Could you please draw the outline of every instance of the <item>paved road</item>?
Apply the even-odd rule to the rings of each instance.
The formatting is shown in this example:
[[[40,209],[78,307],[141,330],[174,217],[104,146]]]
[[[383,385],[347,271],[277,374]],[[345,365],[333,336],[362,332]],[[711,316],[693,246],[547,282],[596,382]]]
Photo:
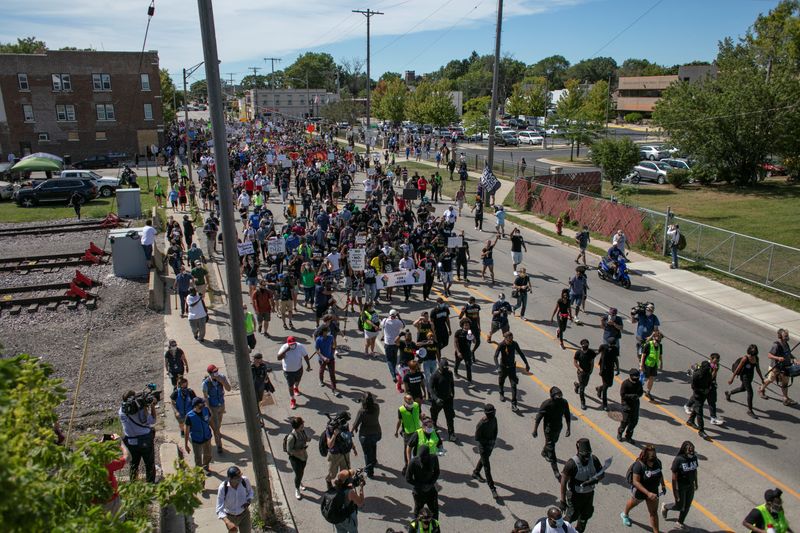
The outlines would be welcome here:
[[[527,314],[529,322],[511,318],[511,328],[531,363],[531,375],[520,375],[520,413],[512,413],[509,404],[499,402],[492,358],[494,348],[484,341],[478,351],[474,384],[468,387],[463,379],[456,381],[456,431],[463,442],[447,445],[448,454],[441,459],[441,520],[444,531],[475,531],[482,526],[508,531],[517,516],[534,521],[557,499],[558,486],[547,463],[538,455],[543,441],[531,439],[532,420],[550,385],[560,386],[573,408],[572,435],[558,442],[560,464],[574,452],[577,438],[589,437],[597,457],[615,459],[611,471],[595,496],[595,516],[591,521],[589,531],[621,531],[619,515],[628,493],[623,476],[640,448],[614,439],[619,415],[616,402],[610,414],[598,409],[598,401],[590,396],[587,411],[581,411],[573,387],[572,350],[561,350],[554,339],[554,328],[549,320],[556,298],[573,270],[574,249],[523,229],[529,247],[524,262],[533,277],[534,289]],[[688,300],[663,285],[637,278],[629,291],[612,285],[590,273],[590,293],[585,326],[570,326],[566,336],[570,344],[587,337],[595,348],[603,337],[598,325],[602,311],[610,305],[626,311],[638,300],[654,302],[665,333],[665,369],[654,388],[655,402],[642,401],[642,419],[634,436],[639,443],[654,442],[666,469],[683,440],[693,440],[701,460],[697,501],[686,522],[698,531],[736,530],[750,508],[760,503],[765,489],[781,485],[790,523],[800,524],[800,464],[790,443],[797,434],[797,409],[782,406],[773,390],[768,401],[756,399],[757,420],[747,419],[741,397],[730,405],[720,392],[719,412],[726,420],[724,427],[706,426],[713,441],[704,442],[686,425],[682,405],[689,393],[685,370],[713,350],[721,353],[726,367],[752,342],[766,353],[775,333],[696,299]],[[380,467],[366,488],[367,502],[359,517],[362,531],[384,531],[386,527],[398,527],[410,518],[412,500],[409,486],[400,477],[402,443],[392,436],[401,397],[390,382],[384,360],[365,357],[353,314],[345,322],[347,353],[337,364],[342,400],[317,385],[316,372],[305,377],[301,388],[304,394],[296,411],[289,410],[286,385],[279,371],[275,373],[278,404],[268,410],[268,434],[299,531],[321,531],[330,527],[320,517],[319,506],[327,465],[312,442],[305,482],[310,491],[302,502],[294,501],[291,469],[280,445],[291,415],[303,416],[315,438],[324,428],[324,413],[358,409],[357,398],[367,389],[378,395],[384,436],[378,448]],[[477,460],[472,434],[486,401],[496,404],[501,435],[491,463],[501,500],[493,501],[486,486],[471,480],[470,473]],[[500,291],[510,295],[511,266],[508,241],[503,240],[495,256],[498,284],[492,287],[480,281],[475,260],[471,264],[471,284],[456,284],[448,304],[459,309],[471,295],[484,307],[483,328],[488,331],[488,309]],[[393,306],[408,324],[434,305],[420,302],[419,289],[411,303],[398,301],[378,307],[383,318]],[[457,229],[464,229],[475,258],[488,234],[475,231],[470,220],[458,220]],[[621,368],[633,366],[634,341],[629,330],[622,339]],[[275,368],[278,343],[259,336],[257,348]],[[309,313],[304,312],[292,333],[307,341],[314,325]],[[633,511],[634,531],[646,529],[647,517],[642,505]],[[273,318],[270,331],[284,335],[280,321]],[[722,391],[730,374],[726,368],[719,377]],[[599,378],[594,374],[588,389],[592,391]],[[671,531],[675,515],[661,530]],[[452,361],[452,343],[443,353]],[[362,466],[361,448],[353,465]],[[616,386],[609,398],[619,398]]]

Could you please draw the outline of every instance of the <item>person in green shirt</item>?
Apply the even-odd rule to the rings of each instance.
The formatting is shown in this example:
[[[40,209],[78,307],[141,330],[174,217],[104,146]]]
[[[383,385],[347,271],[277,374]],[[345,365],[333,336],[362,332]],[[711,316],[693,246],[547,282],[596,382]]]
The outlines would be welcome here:
[[[156,182],[153,193],[158,207],[162,207],[163,202],[165,195],[163,188],[161,185],[160,180],[156,180]]]
[[[244,317],[244,321],[247,339],[247,343],[250,350],[254,349],[256,345],[256,320],[254,314],[248,310],[247,304],[243,304]]]
[[[304,262],[302,265],[300,275],[300,284],[304,293],[304,305],[309,308],[313,307],[315,283],[314,281],[316,274],[309,262]]]
[[[191,264],[193,265],[193,269],[191,270],[191,274],[194,279],[194,283],[197,290],[199,294],[204,295],[207,293],[207,289],[208,285],[207,282],[208,270],[204,267],[200,261],[195,261]]]

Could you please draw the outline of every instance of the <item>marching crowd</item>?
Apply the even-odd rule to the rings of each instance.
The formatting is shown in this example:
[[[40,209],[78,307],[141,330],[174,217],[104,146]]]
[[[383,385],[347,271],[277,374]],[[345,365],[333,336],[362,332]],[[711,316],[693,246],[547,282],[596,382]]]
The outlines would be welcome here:
[[[303,481],[312,441],[302,414],[314,358],[319,385],[341,398],[336,366],[345,354],[343,333],[352,312],[363,343],[363,357],[386,361],[386,381],[400,393],[394,432],[398,445],[384,445],[403,456],[402,474],[411,489],[413,504],[408,531],[431,532],[450,529],[439,519],[440,458],[446,453],[444,445],[469,435],[479,450],[471,476],[498,498],[490,464],[501,431],[494,403],[486,403],[475,428],[455,428],[456,382],[462,380],[471,387],[478,346],[489,345],[497,375],[497,397],[517,412],[519,372],[531,367],[511,328],[510,316],[525,320],[532,281],[523,264],[527,245],[518,227],[506,234],[503,206],[484,205],[479,184],[471,210],[463,205],[468,180],[447,138],[434,147],[461,177],[460,200],[442,209],[428,189],[442,177],[420,175],[393,164],[400,142],[392,146],[392,157],[367,158],[335,142],[331,134],[308,136],[302,123],[271,124],[249,123],[230,147],[231,177],[240,224],[237,235],[221,233],[214,158],[198,146],[190,155],[197,166],[197,188],[182,174],[173,182],[204,214],[205,253],[192,240],[193,224],[170,221],[168,233],[175,288],[196,339],[203,343],[208,313],[204,297],[208,273],[203,264],[215,255],[222,238],[237,238],[242,277],[249,293],[244,325],[252,355],[253,382],[263,407],[276,389],[269,363],[280,364],[293,417],[282,445],[294,473],[295,498],[306,498]],[[610,307],[599,322],[603,341],[594,349],[588,339],[580,339],[572,359],[575,370],[574,395],[583,411],[590,382],[604,411],[618,399],[622,416],[616,437],[633,444],[642,395],[651,400],[664,362],[661,325],[652,302],[632,307],[628,319],[634,330],[637,365],[620,371],[620,346],[625,323],[619,311]],[[380,407],[373,392],[365,389],[352,422],[349,411],[331,417],[316,444],[328,467],[320,511],[338,532],[358,532],[358,509],[365,504],[364,479],[375,475],[381,438]],[[562,390],[553,386],[531,422],[533,438],[543,440],[542,453],[560,484],[557,503],[531,525],[523,519],[514,523],[513,532],[585,531],[594,511],[594,492],[609,467],[593,455],[591,441],[581,437],[562,468],[555,450],[562,431],[570,437],[571,407]],[[675,512],[678,526],[684,530],[702,467],[692,441],[685,441],[666,472],[653,444],[645,444],[627,472],[631,498],[621,506],[621,524],[631,526],[630,512],[644,502],[653,532],[660,531],[659,519]],[[194,454],[195,464],[211,475],[212,439],[221,460],[224,399],[231,384],[212,364],[196,395],[183,376],[190,364],[180,347],[171,341],[164,360],[174,388],[170,399],[182,432],[186,451]],[[755,344],[733,363],[729,385],[738,377],[742,386],[724,393],[726,400],[746,391],[748,414],[753,417],[753,376],[761,377],[760,395],[772,381],[780,385],[787,406],[789,378],[793,362],[788,332],[781,329],[768,354],[770,370],[763,376]],[[703,411],[708,402],[711,424],[723,424],[716,412],[720,355],[714,353],[689,370],[691,389],[685,408],[689,425],[705,439]],[[550,315],[558,343],[565,350],[565,332],[585,309],[588,290],[585,252],[590,238],[585,228],[575,237],[584,263],[578,265]],[[217,512],[229,531],[248,531],[252,487],[234,466],[219,489]],[[765,493],[765,502],[743,520],[751,531],[791,532],[782,510],[781,490]],[[477,261],[482,281],[498,291],[496,300],[485,309],[472,297],[456,307],[450,290],[454,282],[477,276]],[[515,272],[510,284],[495,281],[494,254],[511,252]],[[455,221],[472,216],[475,227],[492,235],[473,250]],[[420,315],[406,321],[395,307],[407,301],[430,302]],[[312,319],[317,327],[306,341],[296,330],[293,319]],[[483,230],[484,208],[495,210],[494,230]],[[279,341],[276,354],[258,350],[263,338]],[[354,468],[358,440],[363,457],[363,469]],[[624,239],[615,238],[614,251],[624,253]],[[277,335],[270,323],[278,321],[287,335]],[[670,484],[673,502],[662,502]],[[500,286],[511,287],[509,299]]]

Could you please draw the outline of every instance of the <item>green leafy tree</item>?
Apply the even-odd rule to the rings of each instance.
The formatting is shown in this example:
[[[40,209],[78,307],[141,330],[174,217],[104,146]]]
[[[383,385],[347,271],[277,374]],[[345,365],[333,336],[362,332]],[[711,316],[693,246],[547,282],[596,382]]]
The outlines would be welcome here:
[[[612,57],[596,57],[589,59],[583,60],[571,66],[566,73],[568,79],[575,79],[583,82],[594,83],[601,80],[607,80],[614,77],[617,69],[617,63]]]
[[[408,95],[408,90],[404,82],[397,77],[385,82],[379,82],[379,85],[385,83],[385,88],[379,100],[373,107],[376,111],[376,116],[384,120],[388,120],[395,124],[399,124],[405,117],[405,112],[406,102]]]
[[[320,108],[320,116],[325,119],[332,122],[346,122],[352,124],[358,123],[358,117],[364,113],[364,106],[356,102],[353,98],[351,94],[347,89],[342,89],[341,98],[339,101],[330,103],[325,105]]]
[[[611,101],[609,94],[609,83],[605,80],[600,80],[591,87],[585,96],[580,114],[582,118],[589,122],[597,124],[605,122],[607,114],[613,111],[610,107]]]
[[[291,65],[284,69],[287,84],[294,88],[305,88],[307,79],[310,88],[321,88],[331,92],[335,91],[336,85],[336,80],[337,66],[332,56],[327,53],[323,53],[307,52],[299,56]]]
[[[402,80],[402,77],[400,73],[388,71],[383,73],[379,79],[379,81],[387,81],[387,82],[394,79],[401,80]]]
[[[570,142],[570,162],[576,155],[580,158],[580,149],[581,145],[589,144],[596,138],[600,125],[587,119],[585,113],[586,96],[578,81],[573,79],[566,82],[565,87],[567,92],[562,97],[556,105],[555,115],[557,123],[563,128],[566,137]]]
[[[435,126],[443,126],[456,121],[457,117],[457,112],[452,102],[448,85],[444,80],[436,82],[426,81],[421,82],[409,96],[406,101],[406,114],[410,120],[420,123],[428,123]]]
[[[471,110],[462,115],[465,132],[469,135],[475,135],[488,132],[490,124],[490,120],[485,111],[483,112]]]
[[[547,88],[547,80],[543,77],[537,77],[533,78],[527,77],[515,85],[508,102],[507,112],[513,115],[523,115],[539,117],[544,116],[550,100]]]
[[[56,409],[65,399],[66,395],[58,380],[52,377],[52,367],[26,355],[0,359],[0,443],[0,489],[4,496],[0,501],[0,522],[7,533],[37,531],[132,532],[152,530],[147,511],[154,500],[161,506],[174,505],[179,513],[190,515],[201,504],[198,496],[203,490],[205,477],[200,469],[179,464],[175,474],[167,475],[158,485],[136,481],[120,484],[122,510],[129,519],[122,521],[105,512],[96,502],[108,500],[112,494],[105,465],[120,455],[119,443],[112,442],[102,443],[90,436],[79,438],[72,443],[70,448],[57,444],[54,426],[58,419]]]
[[[624,178],[632,172],[633,168],[639,161],[639,147],[628,137],[621,137],[619,138],[608,138],[597,140],[592,146],[591,159],[593,163],[601,168],[605,178],[608,179],[615,188],[621,183]]]
[[[182,92],[177,92],[175,85],[167,69],[163,68],[159,71],[160,79],[160,83],[163,106],[164,121],[167,123],[174,121],[176,117],[177,107],[181,106],[184,100]]]
[[[554,90],[563,88],[566,80],[566,73],[570,66],[570,62],[561,55],[554,55],[545,58],[527,68],[526,72],[526,76],[533,77],[543,77],[547,79],[549,89]]]
[[[663,66],[656,63],[653,63],[646,59],[637,59],[631,58],[624,61],[617,71],[617,76],[629,77],[644,76],[656,76],[673,74],[677,74],[677,68]]]
[[[268,80],[267,76],[261,75],[254,75],[250,74],[243,77],[240,82],[240,89],[243,91],[252,90],[250,89],[268,88]]]
[[[486,95],[488,96],[484,96],[473,98],[464,102],[463,107],[464,112],[467,113],[473,111],[481,113],[486,114],[488,113],[491,105],[491,96]]]
[[[208,88],[206,80],[202,79],[204,80],[199,80],[192,83],[189,88],[190,96],[195,99],[203,101],[207,100],[208,96]]]
[[[422,81],[410,93],[406,102],[406,115],[408,119],[419,124],[425,123],[427,119],[427,102],[432,93],[432,82],[426,81]]]
[[[16,43],[0,43],[0,53],[19,54],[36,54],[45,52],[47,48],[45,41],[38,40],[33,36],[24,38],[18,38]]]

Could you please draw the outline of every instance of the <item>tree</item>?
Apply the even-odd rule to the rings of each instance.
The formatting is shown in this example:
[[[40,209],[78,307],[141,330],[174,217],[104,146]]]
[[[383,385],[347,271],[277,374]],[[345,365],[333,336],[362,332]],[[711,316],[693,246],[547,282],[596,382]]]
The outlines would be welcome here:
[[[366,74],[364,71],[365,61],[360,58],[352,58],[350,59],[342,59],[340,63],[337,67],[339,75],[339,87],[346,89],[352,94],[357,95],[366,95]]]
[[[189,88],[190,96],[195,99],[205,101],[208,97],[208,89],[206,80],[202,79],[204,80],[199,80],[192,83]]]
[[[201,469],[179,464],[175,474],[166,475],[158,485],[137,481],[120,484],[122,511],[128,518],[123,521],[107,513],[95,502],[107,500],[112,494],[105,465],[120,455],[119,444],[115,442],[100,443],[93,435],[79,438],[68,447],[57,444],[54,426],[58,419],[56,408],[67,398],[59,380],[52,378],[52,366],[26,355],[0,360],[0,430],[0,469],[4,474],[1,482],[3,497],[0,501],[0,520],[6,533],[34,531],[134,532],[150,530],[148,509],[154,500],[161,506],[174,505],[179,513],[190,515],[201,504],[198,496],[204,488],[205,478]]]
[[[591,87],[585,96],[580,114],[584,120],[598,124],[605,123],[606,118],[611,111],[610,106],[609,86],[608,82],[604,80],[600,80]]]
[[[261,88],[267,88],[268,85],[267,80],[267,76],[261,75],[254,75],[250,74],[243,77],[239,85],[242,91]]]
[[[570,65],[569,61],[561,55],[554,55],[545,58],[534,64],[529,66],[526,71],[526,76],[531,77],[545,77],[548,82],[548,89],[553,90],[563,88],[566,80],[566,72]]]
[[[394,79],[402,80],[402,78],[401,74],[394,72],[388,71],[383,73],[379,79],[379,81],[387,81],[387,82]]]
[[[37,54],[45,52],[47,48],[45,41],[38,40],[33,36],[24,38],[18,38],[16,43],[0,43],[0,53],[19,54]]]
[[[307,80],[309,88],[324,89],[331,92],[335,91],[336,74],[338,70],[337,66],[332,56],[327,53],[323,53],[307,52],[299,56],[291,65],[284,69],[287,84],[291,87],[296,88],[305,88]]]
[[[379,100],[373,107],[378,118],[391,121],[394,124],[399,124],[405,117],[406,102],[408,95],[408,90],[404,82],[397,77],[386,82],[382,81],[378,83],[378,86],[384,84],[385,89]]]
[[[176,106],[183,105],[183,96],[182,92],[178,93],[167,69],[163,68],[159,71],[160,77],[160,83],[163,107],[163,113],[165,124],[175,120],[177,111]]]
[[[469,135],[475,135],[483,133],[487,133],[490,125],[490,120],[486,113],[473,110],[469,110],[463,116],[463,121],[465,132]]]
[[[465,101],[463,105],[463,109],[464,113],[469,113],[467,112],[473,111],[485,114],[488,114],[491,103],[491,96],[481,96]]]
[[[625,60],[621,66],[617,71],[617,76],[629,77],[644,76],[653,76],[673,74],[677,74],[677,71],[673,72],[674,68],[661,66],[646,59],[635,59],[631,58]]]
[[[594,83],[601,80],[606,80],[613,79],[617,69],[616,61],[610,57],[597,57],[589,59],[583,60],[570,67],[566,74],[568,78],[577,80],[583,82]]]
[[[437,126],[443,126],[454,122],[457,118],[457,112],[452,102],[447,84],[443,80],[438,82],[422,81],[408,97],[406,101],[406,114],[409,119],[418,123],[427,123]]]
[[[599,125],[588,120],[584,114],[585,110],[586,97],[578,81],[573,79],[566,82],[566,92],[557,103],[555,113],[557,122],[564,128],[566,138],[570,140],[570,162],[575,155],[580,156],[580,144],[589,144],[596,137]]]
[[[550,100],[549,93],[547,89],[547,80],[543,77],[539,77],[533,78],[527,77],[515,85],[509,100],[507,108],[507,112],[513,115],[522,115],[540,117],[544,116]]]
[[[324,105],[320,109],[320,116],[325,119],[331,122],[346,122],[352,124],[357,124],[359,115],[364,113],[363,105],[359,108],[358,103],[353,100],[352,96],[347,89],[342,89],[341,100]]]
[[[639,147],[628,137],[622,137],[618,138],[607,138],[596,141],[592,146],[592,150],[591,159],[593,163],[601,168],[604,176],[615,188],[627,176],[632,172],[633,168],[639,161]]]

